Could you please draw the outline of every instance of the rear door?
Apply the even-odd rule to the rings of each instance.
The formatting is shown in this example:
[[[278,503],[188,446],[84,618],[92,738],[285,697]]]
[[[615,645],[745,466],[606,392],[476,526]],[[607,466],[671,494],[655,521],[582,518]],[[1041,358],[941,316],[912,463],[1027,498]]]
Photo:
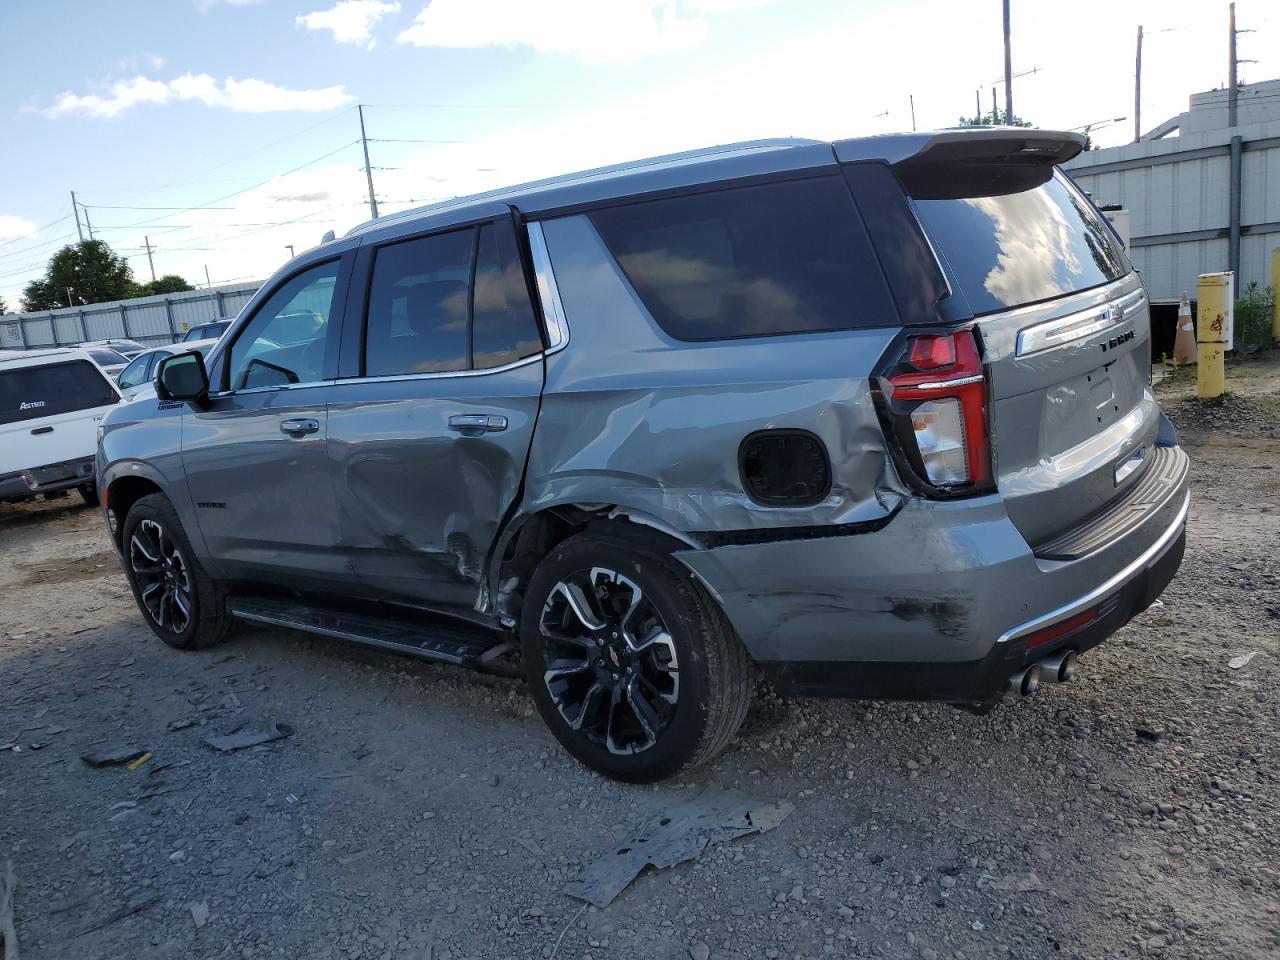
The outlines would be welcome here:
[[[95,365],[86,359],[70,359],[64,361],[35,364],[15,362],[0,363],[0,476],[30,469],[93,456],[96,448],[96,429],[99,420],[121,397]]]
[[[329,440],[344,548],[354,571],[369,590],[384,598],[443,609],[471,609],[478,600],[484,566],[499,525],[520,490],[543,384],[542,343],[510,218],[471,227],[391,242],[361,252],[370,274],[366,297],[358,310],[350,310],[342,360],[345,376],[335,384],[329,407]]]
[[[223,578],[249,580],[265,579],[304,590],[347,578],[340,553],[336,503],[329,474],[326,442],[327,406],[336,365],[338,333],[352,253],[305,267],[279,282],[214,362],[211,374],[212,392],[201,409],[188,408],[183,415],[182,455],[189,489],[203,537]]]
[[[1051,163],[1015,157],[988,164],[943,153],[899,165],[897,172],[944,267],[952,295],[977,321],[990,378],[992,438],[998,485],[1012,520],[1033,546],[1096,512],[1139,478],[1149,455],[1160,415],[1150,391],[1149,322],[1146,296],[1115,235],[1087,198]]]

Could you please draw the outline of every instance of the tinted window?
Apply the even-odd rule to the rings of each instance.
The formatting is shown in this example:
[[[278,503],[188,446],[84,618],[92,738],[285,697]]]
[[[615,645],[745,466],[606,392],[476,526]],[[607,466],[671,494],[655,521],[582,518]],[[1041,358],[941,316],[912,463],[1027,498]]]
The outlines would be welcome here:
[[[472,364],[476,369],[501,366],[538,353],[543,347],[515,243],[514,229],[509,221],[496,224],[485,224],[480,228],[473,300]]]
[[[468,295],[476,231],[464,230],[387,245],[377,251],[371,280],[366,331],[365,374],[371,376],[451,371],[467,369],[467,335]]]
[[[270,296],[232,345],[227,384],[231,390],[320,381],[323,377],[328,327],[340,263],[335,260],[316,266],[289,279]]]
[[[101,366],[109,366],[118,365],[125,362],[125,358],[120,354],[112,350],[99,348],[95,348],[86,350],[92,358]]]
[[[8,369],[0,364],[0,424],[12,423],[118,403],[119,397],[96,367],[84,359],[63,363]]]
[[[687,341],[845,329],[898,323],[898,317],[868,239],[842,179],[825,177],[724,190],[691,196],[637,203],[591,213],[591,220],[652,315],[668,334]]]
[[[132,361],[119,375],[118,382],[121,387],[133,387],[146,382],[150,362],[156,355],[154,351],[141,354]]]
[[[954,199],[916,199],[916,205],[927,232],[946,261],[975,315],[1053,298],[1118,279],[1130,271],[1129,261],[1100,214],[1058,173],[1053,178],[1039,185],[1010,192],[992,191]],[[914,195],[921,192],[909,184]]]

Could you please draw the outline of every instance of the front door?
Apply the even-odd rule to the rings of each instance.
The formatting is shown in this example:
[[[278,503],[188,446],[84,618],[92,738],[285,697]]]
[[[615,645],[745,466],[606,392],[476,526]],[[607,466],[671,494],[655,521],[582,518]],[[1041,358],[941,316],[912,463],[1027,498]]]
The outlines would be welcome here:
[[[345,551],[362,582],[383,598],[441,609],[467,610],[476,606],[487,556],[502,520],[520,489],[543,384],[542,343],[509,219],[387,244],[370,252],[371,269],[357,376],[339,379],[330,398],[329,441]]]
[[[210,396],[204,409],[184,412],[182,452],[189,489],[203,538],[220,577],[313,589],[344,577],[335,499],[326,454],[327,404],[332,387],[330,368],[335,368],[343,261],[336,258],[307,268],[286,279],[265,299],[212,366]]]

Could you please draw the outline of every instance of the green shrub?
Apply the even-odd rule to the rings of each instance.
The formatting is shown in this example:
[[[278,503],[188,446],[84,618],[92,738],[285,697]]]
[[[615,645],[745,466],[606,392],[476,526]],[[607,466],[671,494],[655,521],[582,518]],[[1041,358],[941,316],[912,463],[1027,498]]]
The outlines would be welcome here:
[[[1273,345],[1272,316],[1274,291],[1269,287],[1262,288],[1255,282],[1249,282],[1242,295],[1234,301],[1234,327],[1237,346],[1248,344],[1258,348],[1267,348]]]

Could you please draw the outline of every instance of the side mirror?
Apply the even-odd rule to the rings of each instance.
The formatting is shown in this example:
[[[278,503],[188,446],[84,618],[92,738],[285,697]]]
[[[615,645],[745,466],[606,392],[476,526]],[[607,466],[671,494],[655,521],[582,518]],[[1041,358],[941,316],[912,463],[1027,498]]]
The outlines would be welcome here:
[[[190,402],[197,407],[208,394],[209,382],[202,355],[193,351],[166,357],[158,365],[155,380],[157,395],[161,400]]]

